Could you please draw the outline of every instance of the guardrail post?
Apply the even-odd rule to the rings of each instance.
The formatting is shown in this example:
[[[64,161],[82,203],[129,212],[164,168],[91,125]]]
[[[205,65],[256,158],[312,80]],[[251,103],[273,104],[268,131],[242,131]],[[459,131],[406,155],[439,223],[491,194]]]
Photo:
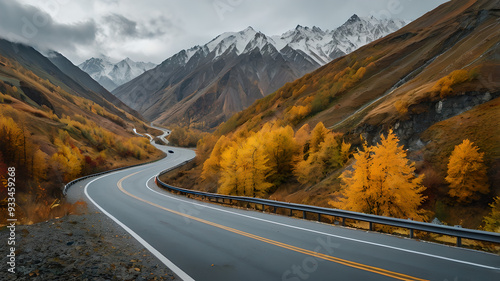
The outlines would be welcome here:
[[[265,212],[265,206],[266,205],[262,204],[262,212]]]
[[[321,213],[318,213],[318,222],[321,222]]]
[[[303,219],[306,219],[306,211],[303,211]]]
[[[342,217],[342,226],[345,226],[345,217]]]
[[[372,231],[373,231],[373,223],[371,222],[369,222],[369,230]]]
[[[412,229],[408,229],[410,230],[410,234],[409,238],[413,239],[414,237],[414,230]]]
[[[277,209],[276,206],[274,206],[273,211],[273,213],[276,213]]]
[[[290,216],[294,215],[293,214],[293,209],[290,209],[289,217]]]
[[[456,242],[457,247],[461,247],[462,245],[461,237],[457,236],[457,244]]]

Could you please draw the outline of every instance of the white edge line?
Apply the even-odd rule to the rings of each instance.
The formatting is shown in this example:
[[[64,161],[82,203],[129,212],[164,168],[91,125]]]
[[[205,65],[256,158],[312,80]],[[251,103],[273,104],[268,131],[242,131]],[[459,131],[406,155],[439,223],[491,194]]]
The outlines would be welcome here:
[[[147,249],[162,262],[180,278],[185,281],[193,281],[195,280],[183,271],[167,258],[131,229],[124,224],[105,210],[92,199],[89,195],[87,191],[88,186],[93,182],[104,177],[111,175],[112,174],[108,174],[97,178],[89,182],[85,187],[84,191],[87,198],[105,214],[119,225],[131,235],[140,243]]]
[[[430,257],[449,261],[483,268],[495,270],[500,270],[500,268],[459,260],[442,256],[435,255],[396,247],[383,244],[356,239],[337,235],[314,230],[272,221],[260,218],[258,218],[218,208],[208,205],[201,204],[178,198],[156,191],[152,189],[148,186],[148,182],[156,176],[153,176],[147,180],[146,185],[148,189],[156,193],[172,199],[199,206],[216,210],[260,221],[278,225],[287,227],[319,234],[352,241],[391,249]]]

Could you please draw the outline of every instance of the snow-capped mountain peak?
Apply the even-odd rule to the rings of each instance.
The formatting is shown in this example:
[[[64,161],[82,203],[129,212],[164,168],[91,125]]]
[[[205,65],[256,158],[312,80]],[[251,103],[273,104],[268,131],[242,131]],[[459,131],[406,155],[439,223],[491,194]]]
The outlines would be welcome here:
[[[355,14],[354,14],[343,24],[351,24],[357,22],[362,20]]]
[[[247,46],[251,40],[253,40],[258,32],[249,26],[245,29],[241,31],[237,32],[228,32],[221,34],[205,45],[210,52],[215,51],[216,58],[225,53],[229,48],[235,48],[236,54],[238,55],[244,52]]]
[[[314,70],[336,58],[345,55],[364,44],[396,30],[372,19],[368,21],[353,15],[347,22],[337,29],[324,30],[320,28],[297,25],[295,29],[286,32],[281,35],[269,36],[251,27],[239,31],[222,33],[204,45],[196,46],[179,52],[164,61],[158,66],[130,82],[115,89],[112,93],[134,109],[144,114],[146,118],[156,119],[160,122],[173,123],[185,120],[203,123],[210,127],[215,126],[232,114],[249,106],[256,100],[270,94],[286,83],[294,80]],[[137,88],[148,89],[148,95],[139,94]],[[151,84],[152,76],[157,83]]]
[[[312,61],[319,65],[323,65],[338,57],[349,53],[362,46],[397,30],[406,24],[404,21],[389,19],[379,20],[372,16],[368,18],[362,18],[354,13],[346,22],[336,29],[330,30],[323,30],[315,25],[311,28],[306,26],[298,25],[292,30],[287,31],[281,35],[268,36],[256,30],[250,26],[238,32],[226,32],[221,34],[203,46],[196,46],[190,49],[184,50],[176,54],[183,58],[185,65],[195,53],[202,53],[203,57],[214,52],[213,61],[227,53],[233,53],[238,56],[252,51],[256,49],[262,50],[268,44],[283,54],[286,53],[290,55],[290,49],[309,57],[305,60]],[[266,48],[267,52],[271,49]]]

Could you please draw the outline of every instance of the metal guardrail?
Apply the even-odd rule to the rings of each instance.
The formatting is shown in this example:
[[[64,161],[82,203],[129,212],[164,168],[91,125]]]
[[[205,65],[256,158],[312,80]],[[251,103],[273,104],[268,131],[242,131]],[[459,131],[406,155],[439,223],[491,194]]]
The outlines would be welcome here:
[[[66,184],[63,189],[63,195],[66,196],[67,194],[67,190],[73,185],[78,182],[89,178],[98,176],[126,169],[136,167],[153,163],[159,161],[163,159],[167,156],[166,152],[163,157],[159,159],[148,162],[119,168],[105,171],[85,176],[76,179]]]
[[[266,199],[238,196],[232,196],[192,190],[177,187],[169,185],[161,181],[158,177],[163,174],[185,164],[186,162],[166,170],[157,175],[155,179],[157,184],[169,190],[178,192],[183,195],[189,194],[199,196],[210,199],[214,198],[218,203],[219,199],[226,200],[243,202],[263,205],[261,210],[265,210],[265,206],[269,206],[274,208],[273,212],[275,213],[277,208],[289,209],[291,216],[294,210],[303,212],[303,218],[306,219],[306,213],[316,213],[319,221],[321,220],[321,215],[327,215],[342,218],[342,225],[345,225],[345,219],[369,222],[369,230],[373,230],[373,224],[378,224],[410,229],[409,237],[413,239],[415,230],[428,232],[457,237],[456,245],[460,247],[462,238],[489,242],[500,244],[500,233],[491,232],[448,226],[395,218],[361,213],[349,211],[315,206],[284,202]]]
[[[152,163],[159,161],[166,157],[167,155],[165,152],[163,157],[159,159],[144,163],[142,163],[130,166],[123,167],[111,170],[101,172],[94,174],[93,174],[78,178],[66,184],[63,189],[63,195],[66,196],[67,194],[67,190],[74,184],[82,180],[97,176],[122,170]],[[144,137],[144,135],[137,133],[136,129],[134,127],[133,130],[134,134]],[[153,139],[150,134],[145,134],[149,136],[151,143]]]
[[[155,178],[157,184],[169,190],[178,192],[184,195],[189,194],[199,196],[210,199],[236,201],[263,205],[262,206],[263,211],[266,206],[273,207],[275,213],[277,208],[289,209],[291,216],[293,211],[302,211],[304,220],[307,213],[312,213],[317,215],[319,222],[321,219],[321,215],[327,215],[342,218],[342,225],[345,225],[345,219],[369,222],[369,230],[373,230],[373,224],[379,224],[409,229],[410,233],[409,237],[413,239],[415,230],[428,232],[457,237],[457,246],[461,246],[461,239],[469,239],[490,242],[500,244],[500,233],[491,232],[462,228],[434,224],[375,215],[308,205],[299,204],[259,198],[239,196],[232,196],[192,190],[177,187],[166,184],[159,179],[160,176],[172,170],[182,166],[190,162],[189,160],[161,172]],[[93,177],[126,169],[140,166],[156,162],[164,158],[153,161],[115,169],[102,172],[78,178],[66,184],[63,190],[63,194],[66,195],[69,188],[77,182]]]

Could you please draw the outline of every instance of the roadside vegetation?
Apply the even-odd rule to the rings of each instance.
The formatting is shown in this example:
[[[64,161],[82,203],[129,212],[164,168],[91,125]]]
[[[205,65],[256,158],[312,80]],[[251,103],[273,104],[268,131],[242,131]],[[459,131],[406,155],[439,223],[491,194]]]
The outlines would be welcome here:
[[[305,204],[309,204],[424,221],[438,220],[446,224],[483,229],[494,229],[498,221],[495,211],[494,198],[500,190],[493,180],[499,176],[493,167],[498,167],[498,127],[492,126],[491,120],[498,118],[498,98],[471,110],[433,125],[422,134],[422,139],[429,144],[420,150],[408,151],[385,122],[392,124],[428,110],[419,104],[460,95],[467,89],[479,89],[477,84],[489,86],[480,67],[454,71],[433,80],[420,89],[422,95],[417,99],[415,91],[399,99],[392,97],[370,113],[385,116],[375,125],[387,128],[378,136],[348,132],[345,125],[337,132],[327,129],[319,119],[325,110],[333,113],[344,112],[339,99],[358,89],[360,83],[376,73],[379,57],[360,58],[353,54],[349,58],[327,66],[284,86],[274,93],[256,102],[249,108],[236,114],[217,128],[213,134],[204,135],[197,145],[197,157],[195,163],[186,168],[163,175],[165,181],[182,187],[234,195],[255,196]],[[364,121],[373,122],[373,115],[368,115]],[[361,137],[368,136],[370,143]]]
[[[152,146],[146,138],[132,137],[131,127],[143,127],[141,122],[127,113],[122,113],[130,119],[124,120],[100,106],[89,100],[69,94],[64,90],[48,81],[42,79],[14,62],[0,57],[3,64],[0,73],[0,180],[2,184],[0,191],[0,211],[6,213],[7,203],[7,172],[9,167],[16,168],[16,217],[20,222],[29,224],[75,212],[81,204],[71,205],[65,202],[62,195],[62,190],[65,184],[72,180],[82,176],[106,170],[159,158],[161,154]],[[22,89],[30,89],[31,99]],[[16,83],[25,86],[17,88]]]

